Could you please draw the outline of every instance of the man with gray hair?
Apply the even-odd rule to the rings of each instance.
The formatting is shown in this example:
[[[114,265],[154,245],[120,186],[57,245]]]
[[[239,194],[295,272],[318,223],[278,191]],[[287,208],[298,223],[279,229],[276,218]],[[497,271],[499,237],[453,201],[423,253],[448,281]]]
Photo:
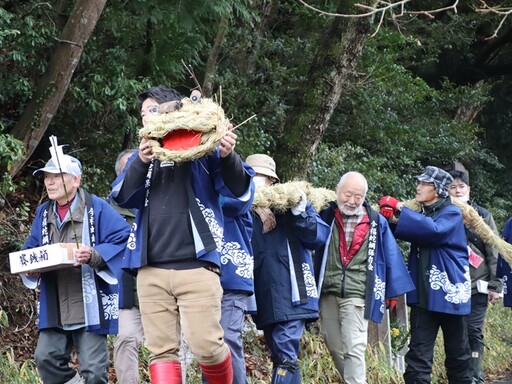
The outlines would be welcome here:
[[[43,179],[49,201],[44,202],[37,209],[30,235],[22,249],[27,249],[59,243],[72,243],[76,263],[64,268],[39,272],[32,271],[21,275],[26,287],[40,289],[38,311],[38,339],[34,357],[42,383],[78,384],[83,383],[107,384],[109,360],[107,334],[117,334],[117,312],[118,296],[117,277],[120,271],[123,253],[129,234],[129,225],[103,199],[89,193],[81,187],[82,168],[79,160],[71,156],[52,154],[52,158],[41,168],[34,172],[34,176]],[[80,368],[80,375],[70,364],[72,346],[76,349]]]
[[[342,176],[336,189],[337,199],[320,213],[322,218],[331,228],[329,237],[325,245],[318,248],[315,252],[315,273],[320,295],[320,320],[322,333],[336,367],[346,384],[366,384],[365,352],[367,344],[368,319],[380,324],[385,310],[385,299],[396,297],[414,289],[401,253],[385,218],[375,211],[365,199],[368,187],[365,177],[357,172],[348,172]]]

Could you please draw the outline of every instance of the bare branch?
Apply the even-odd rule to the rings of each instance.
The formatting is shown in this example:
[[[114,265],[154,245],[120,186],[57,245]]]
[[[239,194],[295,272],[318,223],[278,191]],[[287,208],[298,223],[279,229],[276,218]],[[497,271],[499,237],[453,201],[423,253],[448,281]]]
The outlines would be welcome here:
[[[203,94],[202,89],[196,76],[191,65],[186,64],[184,60],[182,58],[181,62],[185,69],[193,80],[196,85],[196,87],[192,89],[198,89],[201,93],[202,96]]]
[[[385,12],[382,12],[378,23],[375,32],[370,36],[374,37],[379,31],[382,24],[384,20],[385,14]],[[394,17],[394,16],[395,15],[391,16]]]
[[[375,4],[371,6],[363,4],[357,3],[353,6],[363,10],[363,13],[347,14],[334,13],[323,11],[308,4],[303,0],[297,0],[306,7],[324,16],[328,16],[350,18],[368,17],[373,15],[380,14],[381,21],[383,19],[383,15],[388,11],[392,12],[393,9],[397,8],[401,9],[399,14],[393,14],[393,19],[408,14],[424,15],[432,19],[434,14],[451,10],[457,13],[457,6],[460,0],[454,0],[453,4],[449,6],[430,10],[418,11],[412,11],[406,10],[406,4],[411,2],[413,0],[402,0],[394,2],[390,2],[381,0],[377,0]],[[380,27],[381,22],[380,20],[379,25]]]
[[[353,6],[368,10],[364,13],[354,14],[343,14],[327,12],[323,11],[308,4],[302,0],[297,0],[306,7],[318,13],[323,16],[329,16],[349,18],[353,18],[366,17],[371,16],[378,13],[385,13],[387,10],[409,2],[413,0],[402,0],[396,3],[392,3],[384,6],[380,8],[376,7],[380,4],[387,3],[382,1],[377,1],[376,6],[369,6],[357,3]]]
[[[486,38],[486,40],[491,39],[497,37],[498,33],[502,27],[508,16],[512,14],[512,7],[489,6],[484,0],[480,0],[481,5],[482,4],[481,8],[477,8],[475,11],[479,13],[488,14],[496,14],[502,16],[501,20],[498,26],[492,35]]]
[[[60,43],[64,43],[76,46],[82,49],[83,49],[83,46],[78,43],[68,40],[58,38],[54,37],[54,41],[55,40]]]
[[[297,0],[307,8],[312,10],[323,16],[327,16],[347,18],[359,18],[373,16],[375,15],[379,17],[376,30],[371,36],[375,36],[379,31],[384,21],[385,14],[389,11],[391,15],[392,21],[396,24],[399,18],[405,15],[422,15],[431,19],[435,18],[434,14],[450,11],[457,13],[457,7],[460,0],[454,0],[452,4],[448,6],[429,10],[423,10],[415,11],[406,9],[406,5],[413,0],[401,0],[393,2],[378,0],[372,6],[358,3],[353,5],[362,11],[362,13],[348,14],[327,12],[312,6],[304,0]],[[494,6],[489,6],[485,0],[480,0],[481,8],[475,8],[475,11],[481,13],[491,13],[503,16],[498,26],[495,30],[492,36],[488,37],[487,39],[495,38],[507,19],[512,13],[512,7]],[[398,13],[393,12],[399,9]]]
[[[452,5],[428,11],[409,11],[406,13],[411,14],[416,14],[425,15],[431,18],[434,18],[433,14],[452,10],[455,13],[457,13],[457,6],[460,0],[456,0]]]

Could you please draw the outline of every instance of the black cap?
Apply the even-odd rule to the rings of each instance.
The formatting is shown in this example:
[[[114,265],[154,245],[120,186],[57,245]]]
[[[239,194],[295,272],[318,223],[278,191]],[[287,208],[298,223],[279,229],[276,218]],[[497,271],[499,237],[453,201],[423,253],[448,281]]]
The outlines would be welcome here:
[[[456,170],[452,170],[448,172],[453,177],[454,181],[455,179],[459,179],[463,181],[465,184],[469,186],[469,176],[467,172],[466,171]]]

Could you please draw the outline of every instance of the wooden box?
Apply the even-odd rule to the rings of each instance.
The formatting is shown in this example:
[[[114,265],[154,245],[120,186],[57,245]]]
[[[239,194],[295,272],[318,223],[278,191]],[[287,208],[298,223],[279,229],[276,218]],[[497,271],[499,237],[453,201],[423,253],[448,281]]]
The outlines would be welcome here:
[[[76,244],[72,243],[57,243],[10,253],[9,252],[9,257],[11,273],[14,274],[24,272],[43,272],[51,270],[69,267],[76,263],[76,260],[73,253],[73,249],[76,249]]]

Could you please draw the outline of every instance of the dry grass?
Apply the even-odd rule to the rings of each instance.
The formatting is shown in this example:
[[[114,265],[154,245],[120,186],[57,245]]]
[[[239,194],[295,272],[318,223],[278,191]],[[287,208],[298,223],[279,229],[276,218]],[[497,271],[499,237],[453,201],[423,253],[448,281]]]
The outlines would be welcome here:
[[[488,313],[485,331],[486,350],[484,357],[484,367],[488,381],[497,380],[511,373],[512,361],[512,311],[498,304],[490,307]],[[304,335],[302,341],[302,351],[300,359],[303,383],[314,384],[331,384],[342,383],[328,352],[318,332],[317,324],[313,324]],[[254,330],[248,330],[244,337],[246,345],[246,360],[250,384],[261,384],[270,382],[271,370],[271,363],[261,335]],[[0,357],[0,383],[39,384],[33,362],[29,360],[23,362],[17,361],[9,346],[2,345]],[[367,360],[368,382],[380,384],[403,384],[402,374],[392,367],[385,356],[384,348],[376,347],[367,351]],[[432,384],[447,383],[444,365],[444,352],[442,346],[442,334],[440,333],[436,344]],[[141,353],[141,383],[148,383],[147,361],[148,351],[144,349]],[[188,370],[188,384],[200,383],[200,372],[197,364],[193,363]]]

